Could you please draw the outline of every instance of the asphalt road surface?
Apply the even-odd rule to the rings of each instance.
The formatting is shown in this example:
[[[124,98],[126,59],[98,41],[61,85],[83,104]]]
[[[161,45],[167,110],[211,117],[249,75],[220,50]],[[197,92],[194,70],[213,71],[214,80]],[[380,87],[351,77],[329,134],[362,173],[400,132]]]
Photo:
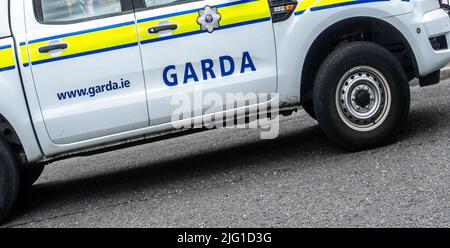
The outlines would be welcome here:
[[[42,177],[28,194],[23,196],[12,218],[4,227],[450,227],[450,80],[421,90],[417,85],[412,88],[412,103],[410,119],[398,142],[386,147],[358,153],[347,153],[327,141],[315,122],[302,111],[292,116],[281,119],[281,133],[279,139],[268,141],[260,140],[257,130],[214,130],[100,155],[57,162],[47,167]]]

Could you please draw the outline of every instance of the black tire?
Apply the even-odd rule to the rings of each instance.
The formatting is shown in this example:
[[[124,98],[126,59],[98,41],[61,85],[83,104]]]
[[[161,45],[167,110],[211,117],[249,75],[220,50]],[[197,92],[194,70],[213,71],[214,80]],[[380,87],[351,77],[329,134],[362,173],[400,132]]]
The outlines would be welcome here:
[[[349,151],[359,151],[385,145],[391,142],[401,131],[408,119],[410,104],[410,92],[407,78],[402,67],[395,57],[386,49],[378,45],[367,42],[353,42],[339,48],[327,57],[321,66],[317,75],[314,88],[314,108],[320,127],[329,139]],[[350,106],[352,111],[369,108],[371,104],[378,107],[374,111],[376,115],[371,119],[365,120],[360,129],[358,125],[362,120],[355,118],[345,107]],[[365,83],[381,90],[366,91]],[[358,70],[371,69],[374,74],[366,73],[358,73]],[[379,104],[375,104],[373,98],[374,92],[378,92],[377,95]],[[351,91],[348,87],[354,87]],[[359,117],[358,112],[355,116]],[[360,89],[358,85],[362,85]]]
[[[310,100],[310,101],[303,103],[302,106],[305,111],[311,118],[316,119],[316,116],[314,110],[313,100]]]
[[[20,186],[20,177],[17,164],[10,148],[4,141],[0,140],[0,224],[5,220],[15,204],[17,200],[18,195]]]
[[[29,165],[25,165],[21,166],[19,170],[20,174],[21,182],[21,190],[25,190],[29,188],[38,180],[42,173],[46,165],[42,164],[31,164]]]

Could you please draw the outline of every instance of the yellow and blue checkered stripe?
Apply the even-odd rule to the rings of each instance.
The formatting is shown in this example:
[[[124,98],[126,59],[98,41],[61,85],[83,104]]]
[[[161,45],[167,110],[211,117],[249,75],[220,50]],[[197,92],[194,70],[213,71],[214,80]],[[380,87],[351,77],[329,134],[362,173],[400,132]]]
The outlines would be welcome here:
[[[131,47],[139,45],[139,42],[143,45],[160,41],[204,33],[197,22],[199,8],[186,11],[142,19],[137,21],[140,42],[137,37],[135,22],[130,22],[70,33],[32,40],[28,42],[28,50],[29,58],[27,55],[27,43],[23,42],[20,45],[22,55],[22,62],[25,67],[30,66],[30,60],[32,65],[37,65],[95,54]],[[215,31],[217,31],[263,22],[267,22],[271,21],[271,15],[267,0],[238,0],[238,1],[212,6],[218,8],[219,12],[222,16],[220,23],[221,27]],[[161,37],[157,34],[149,34],[147,31],[149,27],[155,26],[163,20],[172,22],[178,24],[179,28],[170,35]],[[52,40],[59,40],[63,43],[68,43],[68,48],[62,52],[60,56],[54,57],[46,53],[39,53],[39,48],[48,44]]]
[[[0,46],[0,73],[6,71],[7,71],[15,69],[15,62],[14,53],[13,49],[11,45],[3,45],[5,46]]]
[[[390,0],[318,0],[320,1],[314,0],[302,0],[304,1],[299,1],[299,3],[295,12],[295,15],[301,15],[309,9],[311,11],[317,11],[334,8],[352,5],[370,3],[392,1]],[[409,0],[403,0],[401,1],[407,2],[411,1]]]

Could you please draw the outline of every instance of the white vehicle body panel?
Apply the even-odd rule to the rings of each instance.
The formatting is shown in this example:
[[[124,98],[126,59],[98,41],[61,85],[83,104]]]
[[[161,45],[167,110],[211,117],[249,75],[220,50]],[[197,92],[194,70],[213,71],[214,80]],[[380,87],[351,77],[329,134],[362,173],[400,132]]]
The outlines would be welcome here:
[[[217,79],[199,83],[208,91],[223,94],[231,92],[279,93],[282,106],[296,108],[300,102],[301,72],[309,48],[324,30],[336,23],[354,17],[370,17],[385,21],[401,32],[413,51],[420,76],[425,76],[443,67],[450,59],[450,49],[436,51],[430,46],[429,38],[438,35],[445,35],[450,42],[450,19],[434,0],[404,1],[400,0],[384,1],[357,1],[347,6],[348,2],[328,8],[332,0],[301,0],[295,15],[280,23],[260,23],[236,29],[227,30],[181,38],[156,46],[141,46],[143,61],[137,55],[139,48],[123,49],[111,54],[94,55],[57,62],[53,65],[25,66],[31,52],[23,47],[23,43],[37,39],[125,22],[137,22],[142,19],[209,5],[231,3],[227,0],[211,0],[184,4],[173,7],[136,12],[136,17],[130,14],[77,24],[48,26],[35,22],[32,1],[26,0],[11,1],[11,23],[17,55],[20,62],[15,69],[4,73],[0,72],[0,113],[11,122],[22,141],[28,160],[32,161],[114,144],[144,139],[173,130],[173,124],[169,119],[172,108],[169,99],[173,94],[192,93],[194,83],[188,84],[184,87],[166,88],[161,83],[161,69],[169,65],[177,65],[177,74],[182,77],[184,63],[192,62],[199,73],[198,63],[203,59],[215,59],[223,55],[230,55],[239,61],[240,52],[249,51],[260,72]],[[137,83],[136,88],[128,92],[101,96],[97,99],[82,98],[80,102],[62,103],[55,98],[56,93],[87,87],[93,83],[118,78],[123,76]],[[12,39],[0,39],[0,46],[14,43]],[[101,69],[103,73],[93,75],[92,68]],[[7,2],[0,0],[0,14]],[[192,121],[200,122],[203,116],[196,116]],[[110,62],[119,58],[127,63]],[[71,86],[59,88],[58,83]],[[96,59],[105,62],[100,64],[94,63]],[[184,44],[190,49],[181,49]],[[4,28],[0,25],[0,35]],[[9,104],[14,101],[14,108]],[[52,75],[49,71],[57,71]],[[30,123],[29,112],[32,119]]]
[[[445,66],[449,61],[449,57],[450,49],[434,51],[429,42],[429,38],[434,36],[437,34],[445,34],[448,42],[450,39],[449,29],[450,21],[444,10],[440,9],[430,11],[424,14],[417,12],[410,13],[410,14],[387,18],[385,20],[390,23],[402,32],[414,52],[420,76],[425,76]],[[442,23],[438,26],[443,29],[440,31],[434,28],[430,29],[430,24],[436,22]],[[418,34],[417,30],[419,28],[423,31]]]
[[[9,9],[9,5],[8,0],[0,0],[0,38],[7,37],[11,35],[9,24],[9,12],[8,14]]]
[[[157,9],[138,11],[136,15],[140,36],[144,72],[146,77],[150,116],[152,126],[158,125],[170,122],[172,114],[180,107],[172,103],[172,99],[187,97],[193,100],[195,92],[201,88],[203,95],[212,94],[218,94],[224,100],[229,93],[241,93],[245,95],[252,93],[255,97],[248,100],[257,103],[256,96],[262,93],[269,94],[276,92],[277,82],[276,57],[275,50],[274,35],[267,1],[251,2],[235,0],[234,1],[212,0],[189,3]],[[232,22],[211,33],[186,32],[172,38],[170,32],[161,34],[159,38],[151,38],[147,32],[148,28],[159,25],[170,24],[174,18],[184,18],[186,12],[196,11],[192,15],[196,21],[198,9],[202,9],[205,5],[212,6],[229,6],[218,9],[230,12],[241,6],[255,7],[253,11],[256,16],[248,21],[234,21],[234,19],[241,19],[241,14],[237,13],[226,16],[223,12],[221,23]],[[193,106],[191,117],[203,115],[207,111],[211,113],[221,112],[226,109],[228,103],[224,101],[223,105],[210,107],[206,106]],[[221,68],[219,58],[226,56],[232,59],[235,68],[233,75],[221,76]],[[199,80],[188,80],[187,85],[183,80],[187,63],[192,64]],[[168,77],[176,75],[179,84],[175,86],[167,86],[162,79],[166,76],[163,70],[173,64],[173,69],[168,70]],[[212,73],[215,78],[208,74],[204,75],[201,61],[210,60],[212,67]],[[242,64],[251,63],[255,70],[248,68],[242,73]],[[224,61],[225,70],[230,69],[230,61]],[[198,30],[198,24],[194,27]]]
[[[11,58],[9,67],[0,66],[0,113],[12,126],[22,142],[27,158],[31,161],[41,159],[43,155],[36,139],[36,135],[33,131],[33,126],[31,122],[25,95],[24,94],[21,84],[20,74],[17,68],[18,67],[14,55],[14,42],[12,38],[8,38],[4,39],[0,39],[0,55],[6,53],[10,54]],[[1,61],[2,65],[5,61]]]

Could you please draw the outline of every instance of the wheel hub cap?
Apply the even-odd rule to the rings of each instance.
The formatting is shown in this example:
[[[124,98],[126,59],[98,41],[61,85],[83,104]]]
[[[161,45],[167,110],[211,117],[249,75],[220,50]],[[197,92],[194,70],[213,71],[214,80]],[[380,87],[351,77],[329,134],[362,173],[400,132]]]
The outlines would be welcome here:
[[[373,98],[373,94],[368,88],[364,88],[357,91],[356,90],[354,94],[352,94],[352,101],[354,98],[354,104],[358,107],[366,109],[372,102]]]
[[[379,71],[371,67],[365,66],[360,66],[352,69],[343,76],[337,88],[336,97],[336,104],[339,115],[346,125],[357,131],[369,131],[378,127],[386,118],[390,110],[391,98],[390,88],[387,81]]]

